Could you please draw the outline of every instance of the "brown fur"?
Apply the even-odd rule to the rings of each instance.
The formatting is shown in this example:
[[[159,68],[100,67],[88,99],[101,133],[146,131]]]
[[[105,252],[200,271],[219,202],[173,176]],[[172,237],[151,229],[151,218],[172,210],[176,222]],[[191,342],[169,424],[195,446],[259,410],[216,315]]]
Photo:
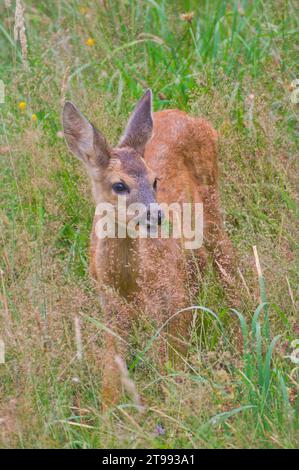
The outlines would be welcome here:
[[[148,203],[156,199],[159,203],[188,202],[202,202],[204,206],[204,246],[195,253],[202,270],[205,264],[207,249],[211,252],[224,284],[229,287],[232,281],[234,271],[232,246],[224,230],[220,209],[218,186],[217,145],[217,133],[206,120],[193,118],[178,110],[165,110],[150,115],[151,95],[147,92],[138,104],[130,120],[125,134],[117,148],[111,150],[105,140],[70,103],[64,113],[64,125],[69,146],[85,163],[92,179],[93,189],[96,202],[106,201],[116,205],[117,197],[111,190],[111,185],[115,182],[122,180],[132,189],[127,197],[128,202],[141,202]],[[113,403],[118,400],[121,389],[119,372],[114,360],[117,354],[125,355],[132,322],[136,314],[141,312],[156,322],[158,328],[173,316],[168,325],[168,332],[172,349],[185,355],[188,342],[191,312],[175,315],[177,311],[190,305],[190,288],[191,256],[183,250],[183,240],[167,239],[98,239],[94,229],[99,216],[95,216],[91,237],[90,270],[97,283],[104,313],[105,325],[115,333],[106,332],[103,365],[103,403]],[[159,349],[161,364],[166,360],[165,332],[160,338]],[[159,179],[157,194],[152,191],[153,182],[158,175]],[[76,128],[72,131],[73,122]]]

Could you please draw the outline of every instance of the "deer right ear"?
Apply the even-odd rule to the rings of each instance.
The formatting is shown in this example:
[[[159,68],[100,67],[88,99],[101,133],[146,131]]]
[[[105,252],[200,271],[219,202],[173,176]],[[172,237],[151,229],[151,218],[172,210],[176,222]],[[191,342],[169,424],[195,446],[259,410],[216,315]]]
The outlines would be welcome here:
[[[105,138],[80,112],[73,103],[67,101],[64,106],[62,118],[64,133],[69,149],[81,160],[82,160],[90,171],[95,170],[98,168],[107,166],[111,155],[109,146]]]
[[[148,141],[151,137],[153,128],[152,109],[152,93],[149,88],[144,95],[139,101],[136,106],[130,118],[128,123],[124,134],[120,141],[119,146],[120,147],[128,146],[133,148],[143,155],[144,153],[145,147]]]

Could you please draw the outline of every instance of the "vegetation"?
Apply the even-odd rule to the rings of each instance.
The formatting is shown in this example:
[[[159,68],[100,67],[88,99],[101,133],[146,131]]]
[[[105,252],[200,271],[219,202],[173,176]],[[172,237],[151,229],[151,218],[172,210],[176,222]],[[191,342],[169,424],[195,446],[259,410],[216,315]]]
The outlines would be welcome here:
[[[1,249],[0,333],[6,348],[5,364],[0,364],[0,447],[134,448],[139,447],[185,448],[298,447],[298,352],[296,346],[299,330],[296,290],[298,283],[298,193],[298,161],[296,157],[297,118],[296,97],[295,39],[298,32],[298,19],[293,0],[201,0],[148,0],[56,1],[18,0],[19,40],[14,38],[15,2],[6,0],[0,5],[0,77],[5,85],[5,101],[0,106],[1,123],[0,164],[0,217]],[[167,367],[162,377],[155,367],[155,332],[151,324],[140,322],[132,339],[132,357],[127,366],[137,389],[147,403],[142,414],[129,396],[120,405],[104,412],[101,408],[101,315],[94,286],[88,275],[88,243],[94,209],[88,180],[80,164],[68,152],[61,133],[61,105],[66,97],[74,101],[108,138],[115,143],[134,104],[148,85],[153,89],[155,110],[174,107],[208,118],[219,132],[222,202],[226,226],[238,253],[240,278],[244,287],[241,306],[232,312],[211,266],[200,284],[197,318],[185,371],[175,371]],[[244,353],[236,348],[233,341],[237,321],[243,333]],[[83,350],[78,352],[78,336],[81,332]]]

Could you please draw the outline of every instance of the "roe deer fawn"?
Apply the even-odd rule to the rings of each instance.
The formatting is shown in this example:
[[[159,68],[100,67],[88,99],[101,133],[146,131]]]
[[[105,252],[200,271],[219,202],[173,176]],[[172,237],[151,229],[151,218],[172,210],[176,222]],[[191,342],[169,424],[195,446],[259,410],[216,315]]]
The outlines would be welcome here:
[[[182,203],[190,201],[202,203],[204,214],[204,245],[193,253],[192,258],[198,258],[200,268],[204,268],[207,250],[211,252],[214,262],[225,285],[231,286],[234,269],[234,259],[232,247],[224,229],[220,209],[218,188],[217,133],[205,119],[194,118],[179,110],[163,110],[152,114],[152,93],[148,89],[133,111],[124,134],[116,148],[111,148],[104,137],[79,111],[71,102],[66,102],[63,111],[63,122],[65,138],[71,151],[82,160],[90,176],[96,204],[109,202],[116,207],[119,195],[124,196],[127,205],[137,202],[142,203],[148,210],[152,203]],[[143,238],[133,237],[117,238],[99,238],[96,233],[96,225],[99,218],[96,212],[91,237],[90,272],[97,282],[106,326],[103,365],[103,402],[109,404],[117,402],[121,391],[119,372],[114,358],[118,354],[124,356],[131,324],[137,311],[141,311],[155,321],[158,328],[173,316],[168,325],[169,340],[173,350],[183,354],[188,343],[188,331],[190,324],[190,311],[183,315],[173,315],[178,311],[190,305],[188,283],[190,277],[188,267],[191,257],[186,254],[181,239]],[[146,211],[149,223],[161,224],[162,213],[158,206],[157,211]],[[159,345],[159,354],[162,364],[165,359],[166,347],[162,336]],[[109,329],[117,333],[111,336]]]

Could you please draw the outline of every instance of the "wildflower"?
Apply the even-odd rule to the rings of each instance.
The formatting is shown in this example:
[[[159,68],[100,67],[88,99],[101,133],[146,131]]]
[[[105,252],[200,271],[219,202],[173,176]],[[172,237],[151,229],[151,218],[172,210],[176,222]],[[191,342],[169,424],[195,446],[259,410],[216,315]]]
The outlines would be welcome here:
[[[289,91],[294,91],[299,85],[299,79],[294,79],[296,80],[293,80],[290,84],[288,88],[289,88]]]
[[[34,112],[34,114],[32,114],[31,119],[32,121],[36,122],[37,120],[37,116]]]
[[[95,39],[90,37],[85,41],[85,44],[90,47],[94,46],[95,42]]]
[[[290,97],[291,101],[293,104],[297,104],[299,101],[299,79],[296,79],[292,81],[289,87],[290,92],[291,90],[291,95]]]
[[[158,424],[157,425],[155,429],[155,434],[158,435],[165,435],[166,432],[162,425]]]
[[[85,15],[86,15],[88,10],[85,6],[81,6],[80,8],[79,6],[79,10],[80,14]]]
[[[299,364],[299,339],[298,339],[291,341],[291,347],[293,350],[290,356],[288,356],[293,363],[295,364]]]
[[[24,101],[20,101],[18,105],[19,109],[22,111],[24,111],[26,108],[26,102]]]
[[[192,20],[194,16],[194,12],[192,10],[191,12],[183,13],[180,15],[180,19],[184,21],[186,21],[190,23],[191,23]]]

